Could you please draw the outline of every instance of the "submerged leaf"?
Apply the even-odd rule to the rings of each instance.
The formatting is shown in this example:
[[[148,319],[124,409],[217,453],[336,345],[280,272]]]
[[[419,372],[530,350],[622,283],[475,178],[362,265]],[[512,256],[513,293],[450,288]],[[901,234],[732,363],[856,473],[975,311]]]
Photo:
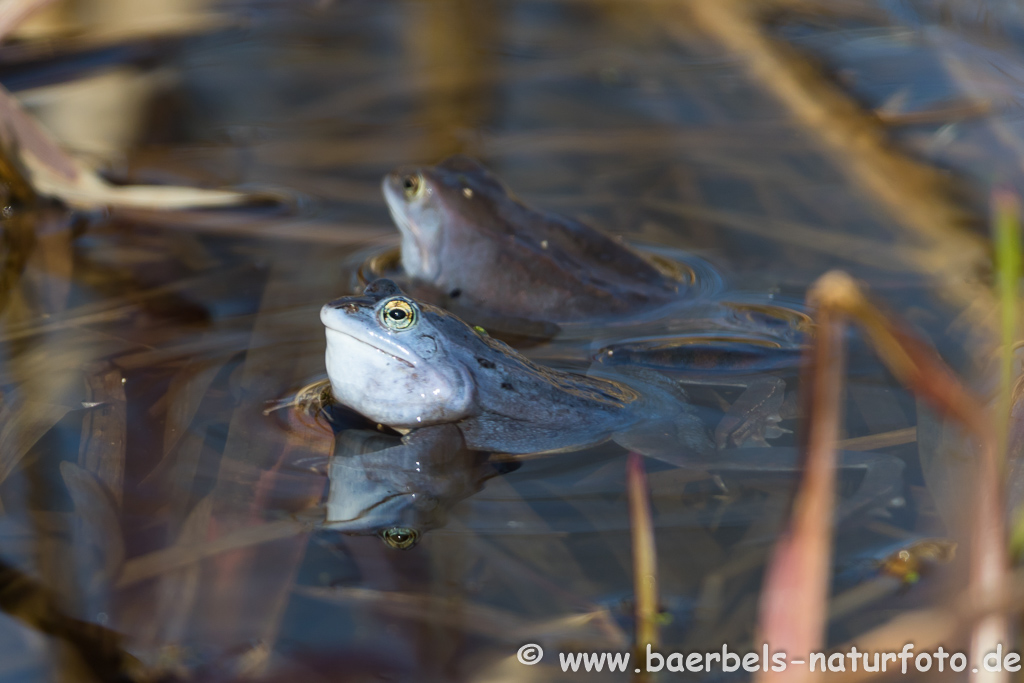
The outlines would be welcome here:
[[[84,469],[96,476],[109,492],[118,508],[122,501],[127,420],[126,400],[122,373],[106,364],[97,364],[87,372],[87,382],[94,407],[86,412],[83,421],[79,463]]]
[[[60,472],[74,503],[76,516],[80,531],[75,537],[76,563],[80,571],[95,570],[95,574],[89,578],[86,588],[90,593],[104,584],[108,584],[119,572],[126,556],[119,519],[110,493],[94,475],[71,462],[65,461],[60,464]],[[98,566],[90,567],[91,563],[98,560]]]
[[[153,618],[147,625],[148,631],[146,639],[155,644],[177,643],[184,637],[192,610],[199,591],[200,567],[199,563],[192,563],[177,570],[168,572],[161,576],[157,590],[157,604],[153,614]],[[186,548],[203,542],[208,532],[212,509],[212,499],[208,497],[198,503],[186,519],[183,525],[173,548]]]
[[[125,563],[117,583],[118,587],[124,587],[184,567],[208,557],[280,539],[293,537],[309,531],[306,525],[288,520],[242,528],[214,540],[186,546],[174,546],[134,558]]]
[[[57,424],[72,409],[68,406],[30,401],[20,401],[16,398],[5,397],[9,399],[0,406],[0,482],[5,480],[39,439]]]
[[[223,367],[224,359],[216,359],[211,361],[191,363],[184,368],[172,379],[167,392],[168,407],[163,440],[163,458],[167,457],[186,433],[199,410],[200,405],[217,375]]]

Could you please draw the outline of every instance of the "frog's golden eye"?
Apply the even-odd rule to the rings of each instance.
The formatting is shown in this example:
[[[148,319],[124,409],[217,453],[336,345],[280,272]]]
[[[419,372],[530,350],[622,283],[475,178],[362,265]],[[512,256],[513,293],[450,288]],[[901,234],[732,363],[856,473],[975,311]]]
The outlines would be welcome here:
[[[420,196],[423,192],[425,188],[425,183],[421,174],[418,173],[414,174],[407,174],[402,179],[402,184],[404,193],[407,200],[412,200]]]
[[[399,331],[408,329],[416,323],[418,311],[413,303],[403,298],[395,298],[386,302],[380,310],[380,318],[383,324],[388,328],[392,330]]]
[[[381,531],[380,536],[388,546],[398,549],[408,549],[414,546],[418,540],[419,534],[415,529],[403,527],[394,527]]]

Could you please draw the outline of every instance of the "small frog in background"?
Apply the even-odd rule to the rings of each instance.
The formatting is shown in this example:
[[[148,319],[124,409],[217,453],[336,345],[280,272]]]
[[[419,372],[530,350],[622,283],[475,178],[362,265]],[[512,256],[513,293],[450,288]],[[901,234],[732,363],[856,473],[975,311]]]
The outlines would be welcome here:
[[[435,166],[403,167],[388,174],[383,181],[383,193],[393,218],[402,235],[401,265],[413,282],[425,284],[461,306],[483,310],[495,316],[557,323],[622,316],[670,302],[680,296],[681,280],[620,241],[574,219],[533,208],[516,199],[497,178],[480,163],[458,155]]]

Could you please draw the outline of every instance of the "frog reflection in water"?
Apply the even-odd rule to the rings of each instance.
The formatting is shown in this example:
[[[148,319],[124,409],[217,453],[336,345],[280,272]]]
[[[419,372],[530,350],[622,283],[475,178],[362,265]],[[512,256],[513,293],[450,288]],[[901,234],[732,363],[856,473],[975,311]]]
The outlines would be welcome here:
[[[399,168],[385,177],[382,190],[394,220],[402,233],[401,262],[407,276],[470,309],[482,309],[493,315],[519,319],[558,322],[599,319],[631,313],[671,301],[679,295],[680,281],[619,241],[573,219],[534,209],[515,199],[495,176],[473,159],[455,156],[435,166]]]
[[[328,471],[330,484],[326,505],[325,528],[348,534],[377,534],[391,547],[405,549],[412,547],[424,532],[445,525],[449,508],[480,490],[485,480],[515,467],[519,463],[491,463],[486,454],[465,449],[458,427],[446,424],[406,440],[376,431],[349,428],[338,434],[334,454]]]
[[[320,313],[327,335],[326,367],[335,399],[374,421],[406,434],[405,443],[430,438],[431,430],[454,424],[468,449],[518,454],[580,449],[613,438],[625,447],[680,463],[707,454],[714,449],[702,423],[675,384],[632,380],[623,374],[622,381],[563,372],[537,365],[503,343],[480,333],[449,312],[408,298],[391,280],[380,279],[367,286],[363,295],[340,298],[325,305]]]

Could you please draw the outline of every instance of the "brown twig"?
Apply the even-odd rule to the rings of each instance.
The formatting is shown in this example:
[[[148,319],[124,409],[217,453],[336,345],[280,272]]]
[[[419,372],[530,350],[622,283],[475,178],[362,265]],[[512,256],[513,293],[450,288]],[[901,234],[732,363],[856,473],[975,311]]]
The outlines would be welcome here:
[[[657,559],[647,482],[642,456],[635,452],[630,452],[627,461],[626,473],[631,527],[636,621],[635,650],[639,658],[646,647],[657,648],[659,644],[658,623],[658,604]]]

